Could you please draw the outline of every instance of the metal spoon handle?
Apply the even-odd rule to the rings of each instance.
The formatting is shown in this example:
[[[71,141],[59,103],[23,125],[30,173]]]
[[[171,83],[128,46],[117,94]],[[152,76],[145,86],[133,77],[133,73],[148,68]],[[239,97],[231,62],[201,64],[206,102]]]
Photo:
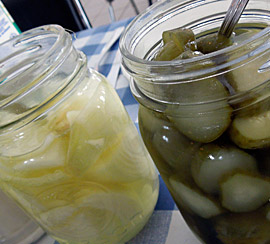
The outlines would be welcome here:
[[[228,38],[230,37],[236,24],[237,24],[239,19],[247,4],[249,0],[232,0],[231,4],[228,10],[221,26],[219,30],[218,34],[225,36]]]

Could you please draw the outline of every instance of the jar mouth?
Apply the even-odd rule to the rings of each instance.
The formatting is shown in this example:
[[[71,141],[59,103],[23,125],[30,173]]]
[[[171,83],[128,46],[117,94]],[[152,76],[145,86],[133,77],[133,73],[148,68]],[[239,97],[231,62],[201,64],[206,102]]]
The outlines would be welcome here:
[[[21,71],[19,73],[30,68],[30,67],[35,66],[35,67],[43,63],[46,58],[50,56],[57,51],[57,49],[66,36],[65,30],[61,26],[55,25],[46,25],[29,30],[24,32],[19,35],[12,38],[0,44],[1,52],[0,54],[1,72],[0,74],[1,80],[0,84],[8,80],[5,80],[10,77],[5,77],[6,79],[3,79],[4,74],[12,64],[12,69],[18,69]],[[20,63],[24,62],[24,66],[18,64],[12,61],[19,58],[20,59]],[[29,57],[33,60],[34,58],[34,62],[29,61]],[[13,73],[12,79],[15,74]],[[11,71],[7,72],[11,74]]]
[[[224,54],[229,55],[232,53],[238,52],[246,46],[253,46],[256,41],[260,39],[266,40],[270,35],[270,27],[267,27],[258,33],[243,41],[239,44],[230,46],[214,52],[195,57],[191,59],[187,59],[167,61],[158,61],[148,60],[141,56],[134,54],[136,46],[141,42],[146,32],[153,31],[153,29],[167,21],[182,13],[190,11],[199,7],[204,4],[206,5],[215,2],[227,2],[225,1],[203,1],[199,0],[191,1],[176,0],[172,1],[162,0],[155,3],[138,16],[128,25],[120,39],[120,48],[123,58],[123,65],[130,74],[134,73],[130,69],[128,63],[133,61],[135,68],[137,65],[146,66],[152,71],[157,67],[163,67],[165,68],[174,66],[178,68],[182,66],[190,66],[195,63],[202,62],[205,60],[214,59],[219,57]],[[218,13],[212,14],[209,18],[205,19],[204,17],[187,22],[183,25],[176,25],[162,30],[164,31],[176,27],[191,28],[192,30],[199,29],[203,26],[220,26],[226,13],[227,8],[224,8],[224,10]],[[255,18],[260,22],[265,23],[269,26],[270,20],[270,10],[255,9],[246,9],[240,18],[244,22],[248,22],[250,18]],[[159,36],[159,41],[161,38],[162,31]],[[179,9],[181,13],[176,13]],[[161,9],[165,7],[165,11]],[[144,75],[148,75],[146,71]],[[143,72],[145,70],[139,70]]]
[[[174,60],[168,61],[157,61],[144,59],[133,55],[131,51],[126,47],[125,39],[128,34],[129,29],[129,25],[124,32],[120,42],[120,49],[123,56],[126,59],[141,65],[146,65],[149,67],[164,67],[179,66],[188,65],[188,66],[201,61],[215,58],[225,54],[228,55],[231,53],[237,52],[240,49],[247,45],[251,45],[257,40],[261,38],[268,38],[270,34],[270,27],[265,28],[265,29],[249,38],[245,40],[238,45],[233,45],[222,49],[211,53],[205,54],[203,56],[199,56],[193,57],[189,59]],[[135,19],[129,24],[131,25],[135,23],[137,19]]]
[[[217,29],[221,24],[231,1],[227,0],[212,1],[208,0],[203,1],[199,0],[192,1],[184,0],[162,0],[155,3],[143,13],[137,16],[128,26],[124,32],[120,40],[120,50],[122,54],[122,65],[132,79],[135,84],[136,90],[140,90],[142,94],[156,102],[165,104],[172,103],[177,103],[183,105],[193,105],[201,103],[183,101],[176,101],[168,96],[164,98],[160,91],[166,86],[167,91],[174,86],[178,91],[181,85],[195,83],[204,79],[209,79],[217,76],[219,80],[234,70],[249,63],[256,63],[264,55],[268,55],[268,59],[258,67],[257,73],[265,73],[270,72],[270,29],[269,25],[270,21],[270,4],[251,0],[241,17],[239,23],[244,25],[250,23],[263,25],[265,28],[259,28],[258,32],[239,43],[230,46],[217,51],[188,59],[165,61],[155,61],[148,59],[150,50],[161,45],[162,33],[163,31],[180,27],[192,29],[195,35],[203,33],[205,31]],[[243,100],[243,97],[250,97],[250,93],[259,91],[267,86],[268,80],[264,80],[260,84],[256,83],[244,91],[234,90],[230,84],[224,84],[229,91],[229,95],[220,94],[220,96],[207,97],[202,100],[202,103],[214,103],[221,100]],[[203,66],[206,62],[213,63],[213,65]],[[194,70],[194,66],[203,67],[199,69]],[[199,18],[195,13],[200,13]]]
[[[1,129],[24,119],[38,110],[46,104],[53,100],[69,84],[72,79],[86,62],[86,59],[73,47],[71,36],[61,26],[55,25],[46,25],[26,31],[1,44],[0,45],[0,127]]]

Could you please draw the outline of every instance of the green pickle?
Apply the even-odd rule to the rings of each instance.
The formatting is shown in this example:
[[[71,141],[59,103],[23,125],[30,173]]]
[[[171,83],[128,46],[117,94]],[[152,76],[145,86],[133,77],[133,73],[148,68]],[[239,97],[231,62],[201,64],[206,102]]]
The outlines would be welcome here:
[[[166,31],[162,33],[162,38],[164,45],[158,52],[156,55],[155,60],[158,61],[168,61],[172,60],[181,54],[186,50],[189,49],[193,49],[194,51],[194,45],[191,43],[195,41],[195,37],[193,32],[190,29],[178,28],[177,29]]]
[[[205,77],[202,73],[196,77],[196,82],[185,82],[179,81],[177,85],[158,87],[160,93],[168,102],[162,111],[154,111],[149,108],[140,106],[139,113],[139,120],[140,130],[144,141],[177,205],[190,227],[208,244],[262,244],[270,243],[270,155],[270,91],[267,85],[270,77],[270,69],[262,70],[270,55],[266,53],[252,60],[248,58],[248,62],[238,64],[239,68],[233,65],[224,70],[222,75],[215,73],[215,68],[209,77]],[[262,24],[246,23],[237,26],[233,34],[229,39],[218,35],[215,29],[194,35],[191,29],[180,28],[163,31],[159,49],[149,59],[156,61],[172,61],[174,65],[183,60],[196,58],[240,43],[253,36],[266,27]],[[208,58],[205,63],[195,63],[188,71],[195,72],[214,67],[219,64],[220,60]],[[246,94],[245,99],[233,102],[228,98],[235,93]],[[230,55],[221,57],[221,61],[225,63],[235,59],[239,53],[231,53]],[[247,92],[252,88],[257,89],[251,94]],[[209,237],[209,231],[213,232],[215,237]],[[259,85],[265,85],[260,90]]]
[[[207,54],[212,52],[217,51],[224,48],[229,46],[232,45],[232,40],[220,35],[218,35],[215,33],[213,34],[207,35],[198,39],[196,43],[197,43],[197,49],[204,54]]]

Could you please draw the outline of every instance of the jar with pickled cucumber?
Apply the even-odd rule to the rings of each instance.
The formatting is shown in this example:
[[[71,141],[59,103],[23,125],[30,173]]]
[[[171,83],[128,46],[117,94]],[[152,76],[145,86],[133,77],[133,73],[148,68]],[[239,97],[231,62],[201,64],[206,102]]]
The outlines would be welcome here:
[[[270,242],[270,165],[270,7],[267,1],[250,1],[231,37],[227,38],[218,34],[218,29],[224,17],[224,9],[228,9],[230,1],[206,1],[195,4],[188,1],[175,0],[177,1],[162,1],[154,5],[150,10],[133,21],[127,29],[121,41],[121,49],[123,57],[123,65],[131,76],[131,89],[140,106],[138,115],[141,135],[158,169],[187,224],[202,242],[208,244],[263,244]]]
[[[0,46],[1,73],[0,82],[0,187],[50,235],[60,243],[71,244],[101,244],[108,243],[115,244],[124,243],[134,237],[144,226],[150,217],[156,204],[159,188],[158,176],[156,168],[137,131],[115,91],[101,74],[87,67],[86,56],[72,46],[72,38],[61,26],[48,25],[25,32]]]

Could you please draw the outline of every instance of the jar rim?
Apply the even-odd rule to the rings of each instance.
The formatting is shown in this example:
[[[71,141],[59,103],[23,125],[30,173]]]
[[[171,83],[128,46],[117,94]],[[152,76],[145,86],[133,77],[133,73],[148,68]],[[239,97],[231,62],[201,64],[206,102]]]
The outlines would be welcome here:
[[[255,23],[262,23],[265,28],[236,45],[233,45],[211,53],[187,59],[167,61],[156,61],[144,59],[144,55],[148,55],[148,47],[152,48],[153,41],[148,45],[147,40],[151,40],[151,32],[155,27],[154,34],[159,33],[160,37],[160,23],[164,28],[163,22],[166,21],[173,5],[176,4],[173,10],[175,15],[183,13],[181,11],[177,12],[181,5],[195,4],[194,9],[202,5],[206,2],[210,3],[219,2],[231,2],[229,1],[203,1],[197,0],[193,1],[185,0],[160,0],[154,4],[144,12],[139,15],[128,25],[120,39],[120,50],[122,54],[122,66],[132,79],[131,87],[135,96],[140,103],[140,99],[145,100],[140,97],[145,95],[145,97],[153,100],[153,107],[156,102],[162,104],[172,103],[185,104],[183,101],[173,101],[153,92],[159,92],[159,87],[153,88],[148,86],[160,85],[160,89],[164,85],[176,85],[186,83],[199,81],[211,77],[216,77],[234,69],[236,66],[241,65],[245,62],[255,61],[263,55],[270,54],[269,44],[270,30],[270,11],[262,9],[256,9],[256,11],[251,7],[245,14],[243,22],[248,23],[247,21],[255,19]],[[244,91],[231,92],[228,87],[229,95],[219,97],[214,99],[204,100],[203,103],[214,103],[223,100],[238,101],[250,96],[250,93],[262,90],[270,82],[264,82]],[[192,66],[215,60],[219,61],[210,67],[202,68],[205,70],[192,70]],[[195,26],[200,24],[205,20],[202,18],[197,20],[195,16],[192,22],[185,22],[185,25],[180,27],[185,27],[189,25]],[[208,15],[218,23],[223,20],[226,12],[218,12],[220,19],[214,19],[215,15]],[[270,61],[264,67],[268,72],[270,69]],[[229,61],[224,58],[225,54],[233,59]],[[197,102],[191,103],[187,105],[197,105]],[[146,47],[142,49],[143,44],[146,43]],[[136,51],[136,45],[141,45]],[[137,93],[141,90],[141,94]]]
[[[134,18],[129,24],[124,31],[121,37],[119,46],[122,56],[126,59],[138,64],[145,65],[150,66],[148,67],[155,66],[169,67],[171,66],[180,64],[185,65],[207,59],[214,58],[225,53],[232,53],[236,51],[246,45],[266,36],[270,36],[270,27],[267,27],[258,33],[243,41],[237,45],[233,45],[211,53],[205,54],[202,56],[197,56],[190,59],[186,59],[166,61],[156,61],[144,59],[136,56],[132,54],[132,53],[127,46],[128,46],[127,36],[128,36],[131,29],[138,23],[142,22],[145,17],[149,18],[149,16],[153,15],[154,11],[167,3],[171,3],[173,1],[161,0],[152,5],[152,6],[148,8],[143,12]],[[180,3],[186,3],[182,0],[174,1]],[[150,25],[146,24],[144,28],[148,28]],[[157,18],[162,17],[160,14]],[[201,2],[200,0],[195,2]],[[191,1],[186,1],[187,3]],[[193,2],[189,4],[194,4]]]
[[[5,51],[0,52],[0,85],[1,89],[0,94],[0,129],[9,127],[20,121],[25,121],[23,124],[32,117],[37,117],[36,112],[53,101],[58,95],[63,94],[75,76],[81,73],[83,67],[86,66],[86,57],[72,45],[72,39],[70,34],[66,32],[64,28],[58,25],[45,25],[24,32],[1,44],[0,49]]]
[[[57,38],[55,42],[49,49],[41,59],[45,58],[55,51],[57,47],[61,42],[65,36],[66,34],[65,29],[59,25],[53,24],[50,25],[45,25],[41,26],[25,31],[18,35],[13,37],[10,39],[2,43],[0,43],[0,48],[4,48],[10,43],[12,43],[11,47],[17,47],[24,44],[32,38],[36,36],[43,35],[51,33],[57,34]],[[0,55],[0,62],[2,62],[3,58],[2,59]],[[3,51],[2,55],[6,53],[4,52]]]
[[[247,39],[242,42],[238,45],[233,45],[211,53],[205,54],[202,56],[196,56],[189,59],[174,60],[168,61],[157,61],[144,59],[134,56],[126,47],[123,43],[125,42],[125,36],[127,35],[128,29],[127,27],[121,38],[120,43],[122,43],[122,45],[120,45],[120,49],[123,56],[127,59],[140,64],[144,65],[153,66],[157,66],[170,67],[170,66],[182,64],[182,65],[189,64],[203,60],[207,59],[214,58],[225,53],[232,53],[236,51],[242,47],[257,40],[258,39],[263,38],[261,37],[270,35],[270,27],[267,27],[258,33]]]

